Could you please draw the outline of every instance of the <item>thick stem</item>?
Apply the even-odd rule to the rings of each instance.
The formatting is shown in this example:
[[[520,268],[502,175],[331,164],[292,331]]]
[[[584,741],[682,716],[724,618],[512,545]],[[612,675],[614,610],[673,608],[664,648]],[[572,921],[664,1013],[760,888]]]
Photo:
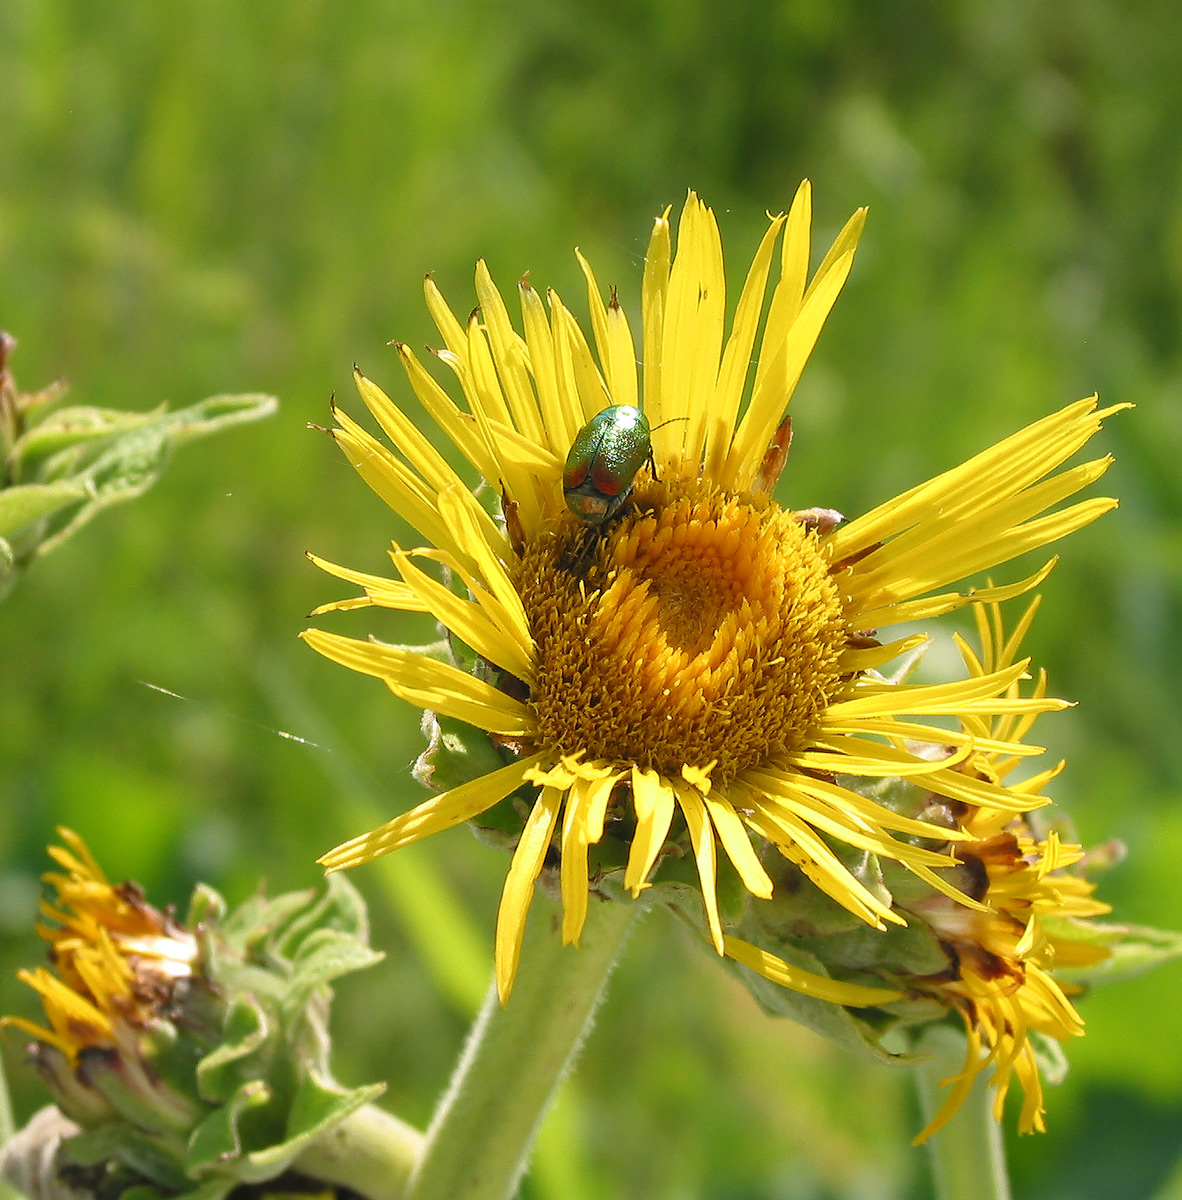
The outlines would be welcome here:
[[[579,947],[561,947],[553,907],[539,895],[523,950],[514,988],[508,1003],[503,1007],[491,987],[452,1079],[432,1121],[423,1155],[408,1185],[404,1200],[510,1200],[525,1169],[538,1129],[558,1085],[575,1059],[628,929],[644,906],[636,903],[600,901],[592,895]]]
[[[943,1128],[928,1140],[936,1200],[1011,1200],[1002,1129],[992,1114],[992,1095],[987,1087],[988,1072],[982,1072],[975,1080],[971,1091],[961,1107]],[[930,1122],[943,1102],[947,1090],[940,1087],[940,1081],[960,1072],[964,1063],[965,1042],[962,1034],[948,1026],[935,1026],[928,1030],[919,1048],[931,1057],[915,1068],[923,1119]]]
[[[310,1146],[292,1164],[293,1169],[313,1179],[329,1184],[346,1186],[369,1200],[399,1200],[423,1146],[424,1135],[396,1117],[372,1105],[365,1105]]]

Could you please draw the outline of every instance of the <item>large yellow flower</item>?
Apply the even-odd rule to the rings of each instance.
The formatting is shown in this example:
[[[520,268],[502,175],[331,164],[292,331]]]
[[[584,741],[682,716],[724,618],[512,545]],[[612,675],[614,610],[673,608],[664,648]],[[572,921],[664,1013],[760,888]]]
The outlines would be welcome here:
[[[772,216],[735,308],[728,336],[722,246],[713,214],[691,193],[683,212],[674,256],[668,211],[655,222],[644,271],[638,376],[636,339],[613,290],[606,301],[583,256],[596,354],[560,298],[519,283],[523,337],[482,261],[476,271],[477,310],[462,324],[428,278],[426,298],[467,405],[459,406],[405,345],[397,348],[413,390],[428,414],[502,500],[503,523],[486,510],[432,442],[382,390],[358,373],[360,395],[393,445],[393,452],[338,410],[333,435],[363,479],[431,545],[415,550],[391,549],[398,581],[314,561],[366,593],[320,610],[373,605],[431,613],[488,666],[480,675],[398,647],[311,629],[302,636],[323,655],[381,680],[403,699],[486,730],[507,750],[505,766],[445,792],[323,857],[328,870],[351,867],[477,816],[515,792],[531,805],[504,887],[496,941],[498,987],[505,998],[512,984],[534,881],[548,861],[560,863],[564,939],[577,942],[588,903],[588,850],[610,826],[631,844],[623,883],[638,897],[669,846],[696,859],[710,932],[721,954],[724,940],[715,894],[719,845],[752,895],[767,897],[772,886],[750,837],[778,848],[823,890],[874,927],[904,920],[844,866],[832,840],[895,859],[963,905],[982,907],[940,878],[953,859],[915,842],[949,833],[899,815],[836,782],[836,776],[922,776],[930,791],[967,804],[1015,814],[1042,803],[1036,796],[955,769],[974,749],[1026,756],[1038,748],[934,728],[927,719],[1046,711],[1060,702],[1009,694],[1025,663],[938,687],[895,684],[878,672],[924,639],[919,634],[882,645],[875,630],[946,613],[967,603],[970,594],[944,588],[1085,525],[1115,504],[1100,498],[1049,511],[1105,472],[1106,457],[1051,474],[1101,426],[1095,397],[1069,406],[846,525],[828,509],[788,512],[770,498],[790,440],[784,410],[850,268],[866,213],[854,214],[809,280],[811,191],[805,182],[787,215]],[[610,404],[642,405],[652,429],[654,472],[640,470],[630,503],[603,526],[583,526],[564,506],[562,465],[582,426]],[[916,740],[955,744],[958,758],[935,763],[907,748]],[[1034,577],[975,596],[999,600],[1035,586],[1051,565]]]

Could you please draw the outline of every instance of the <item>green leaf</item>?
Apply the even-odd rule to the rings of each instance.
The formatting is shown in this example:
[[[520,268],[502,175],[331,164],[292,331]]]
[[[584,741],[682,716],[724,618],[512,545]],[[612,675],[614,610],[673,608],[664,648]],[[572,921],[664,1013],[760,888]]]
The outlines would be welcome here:
[[[272,1100],[271,1088],[263,1080],[251,1080],[242,1084],[227,1101],[216,1108],[194,1129],[189,1141],[186,1170],[191,1178],[195,1178],[209,1170],[216,1168],[225,1171],[232,1161],[242,1156],[240,1121],[243,1114],[264,1107]]]
[[[383,1092],[384,1085],[378,1084],[349,1089],[341,1088],[330,1080],[320,1079],[310,1073],[301,1080],[289,1110],[285,1141],[247,1155],[237,1174],[244,1182],[261,1182],[275,1177],[288,1167],[294,1159],[312,1143]]]
[[[15,583],[18,573],[15,562],[15,557],[10,543],[4,538],[0,536],[0,601],[6,596]]]
[[[365,904],[359,893],[343,874],[334,874],[327,877],[325,890],[301,911],[296,911],[283,928],[276,930],[272,940],[272,953],[282,956],[287,962],[300,956],[302,941],[311,933],[326,929],[335,931],[364,944],[368,943],[368,918]]]
[[[25,530],[37,522],[51,517],[65,508],[83,501],[88,495],[87,488],[83,482],[73,481],[49,484],[38,483],[19,485],[0,490],[0,536],[11,538]]]
[[[68,449],[115,438],[124,433],[158,421],[166,413],[163,408],[150,412],[126,412],[89,406],[77,406],[60,410],[29,430],[17,440],[10,456],[20,477],[27,477],[37,464]]]
[[[246,1065],[243,1060],[252,1059],[264,1045],[273,1031],[266,1012],[253,996],[239,993],[231,1001],[225,1019],[222,1043],[198,1062],[196,1074],[198,1096],[210,1103],[225,1103],[240,1086],[247,1069],[254,1078],[263,1073],[256,1061]]]
[[[1182,956],[1182,933],[1135,925],[1117,925],[1062,918],[1045,921],[1046,932],[1077,943],[1086,943],[1106,948],[1110,953],[1098,963],[1082,967],[1056,967],[1054,973],[1057,979],[1093,986],[1117,982],[1133,977]]]
[[[415,777],[421,784],[444,792],[505,766],[505,761],[487,733],[463,722],[449,717],[435,716],[427,730],[429,745],[420,755],[415,768]]]
[[[203,1135],[200,1148],[195,1134],[189,1169],[194,1174],[208,1167],[230,1175],[238,1183],[259,1183],[278,1177],[313,1142],[382,1092],[385,1085],[374,1085],[352,1089],[343,1089],[329,1081],[315,1079],[310,1075],[301,1080],[289,1110],[284,1139],[277,1143],[255,1151],[243,1153],[237,1127],[237,1117],[251,1105],[246,1104],[232,1114],[225,1112],[219,1113],[219,1122]]]
[[[181,1146],[173,1146],[170,1139],[155,1138],[126,1123],[104,1125],[81,1133],[62,1142],[62,1151],[66,1158],[81,1166],[94,1166],[114,1160],[125,1164],[152,1181],[173,1191],[188,1184],[180,1158]]]
[[[772,1015],[789,1018],[862,1057],[873,1061],[895,1065],[909,1065],[917,1060],[913,1055],[892,1053],[881,1043],[879,1030],[871,1023],[841,1005],[807,996],[780,986],[728,958],[723,958],[723,965],[740,980],[764,1010]],[[831,975],[820,959],[795,945],[778,941],[773,944],[754,942],[762,948],[776,954],[790,964],[824,977]],[[881,987],[884,981],[873,976],[849,980]],[[743,937],[753,941],[745,931]]]
[[[189,904],[185,920],[185,927],[191,930],[220,926],[226,916],[227,904],[223,897],[213,888],[200,882],[194,889]]]
[[[381,960],[383,955],[370,949],[354,937],[329,929],[321,929],[309,936],[301,946],[300,953],[294,964],[289,988],[283,998],[282,1009],[285,1023],[295,1017],[310,1001],[314,993],[342,975],[373,965]]]
[[[272,415],[278,410],[279,400],[274,396],[258,393],[220,394],[205,399],[187,408],[163,416],[159,423],[166,428],[170,443],[177,446],[237,425],[253,422]]]

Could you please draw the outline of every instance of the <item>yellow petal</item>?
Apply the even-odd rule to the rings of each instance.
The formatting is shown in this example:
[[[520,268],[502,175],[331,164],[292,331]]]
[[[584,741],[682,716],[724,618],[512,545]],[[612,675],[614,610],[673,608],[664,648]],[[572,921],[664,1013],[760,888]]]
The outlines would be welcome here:
[[[632,771],[633,802],[637,824],[631,843],[624,883],[635,899],[648,885],[647,878],[667,837],[674,810],[674,795],[672,787],[654,771],[634,767]]]
[[[317,860],[329,872],[350,868],[373,860],[385,854],[472,819],[501,801],[524,783],[527,771],[542,761],[542,755],[532,755],[435,796],[378,828],[343,843]]]
[[[786,217],[778,216],[772,219],[756,253],[737,306],[730,335],[724,349],[714,398],[708,417],[705,476],[711,479],[720,473],[731,443],[747,378],[776,241],[786,221]]]
[[[365,590],[367,596],[318,606],[311,615],[318,615],[327,611],[343,611],[350,608],[374,605],[405,611],[430,611],[425,603],[404,583],[336,565],[308,552],[307,557],[318,567],[331,575],[356,584]]]
[[[519,287],[524,326],[531,368],[542,416],[546,439],[545,445],[562,461],[583,423],[581,406],[574,395],[565,387],[561,386],[554,340],[541,298],[526,281],[522,280]]]
[[[445,435],[461,452],[483,478],[490,479],[496,476],[495,461],[489,453],[472,414],[461,411],[444,389],[426,370],[411,349],[401,342],[394,344],[411,386],[424,409]]]
[[[866,1007],[888,1004],[903,998],[904,993],[896,990],[842,982],[818,975],[792,965],[777,956],[739,939],[728,935],[723,940],[726,955],[773,982],[797,992],[847,1007]]]
[[[747,891],[760,898],[769,899],[773,893],[773,885],[757,856],[739,818],[729,802],[704,794],[703,802],[724,849],[740,876]]]
[[[670,209],[666,208],[661,216],[656,218],[646,253],[642,289],[643,371],[643,406],[651,425],[655,426],[667,419],[665,393],[662,381],[662,361],[666,300],[668,290],[671,260]]]
[[[719,954],[723,955],[723,938],[717,900],[715,847],[712,829],[707,818],[703,800],[695,789],[673,781],[679,805],[685,818],[688,832],[699,874],[708,925],[715,948]]]
[[[564,815],[561,848],[560,881],[563,907],[562,940],[564,945],[577,944],[586,918],[588,902],[588,841],[586,833],[586,811],[588,804],[588,781],[576,778],[568,794]]]
[[[343,666],[379,678],[398,696],[419,707],[456,717],[487,731],[505,736],[523,736],[533,732],[533,715],[524,705],[464,671],[399,647],[357,640],[310,628],[299,635],[315,650]]]
[[[395,552],[395,560],[408,586],[430,612],[467,645],[489,662],[504,669],[527,683],[533,682],[532,642],[523,646],[513,633],[494,622],[478,605],[462,598],[415,566],[404,552]]]
[[[508,1002],[520,957],[527,916],[534,892],[534,886],[552,838],[564,795],[556,788],[544,786],[527,819],[510,865],[502,891],[496,930],[495,971],[499,998],[503,1004]]]
[[[492,350],[493,358],[509,408],[513,416],[513,425],[526,441],[536,446],[544,446],[544,428],[526,362],[524,341],[513,328],[503,298],[493,282],[484,259],[478,262],[476,270],[476,290]]]

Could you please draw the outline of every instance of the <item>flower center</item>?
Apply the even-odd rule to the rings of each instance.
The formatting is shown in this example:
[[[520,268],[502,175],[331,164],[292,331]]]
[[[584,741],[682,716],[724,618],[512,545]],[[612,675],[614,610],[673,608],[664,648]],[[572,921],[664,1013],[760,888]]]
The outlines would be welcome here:
[[[524,549],[519,586],[537,646],[537,681],[530,698],[537,712],[539,746],[625,765],[631,763],[677,778],[683,765],[704,768],[715,762],[714,777],[725,781],[741,770],[802,745],[842,681],[839,662],[848,634],[839,597],[813,532],[765,497],[731,496],[701,482],[640,480],[628,512],[606,530],[581,528],[568,516],[557,519]]]

